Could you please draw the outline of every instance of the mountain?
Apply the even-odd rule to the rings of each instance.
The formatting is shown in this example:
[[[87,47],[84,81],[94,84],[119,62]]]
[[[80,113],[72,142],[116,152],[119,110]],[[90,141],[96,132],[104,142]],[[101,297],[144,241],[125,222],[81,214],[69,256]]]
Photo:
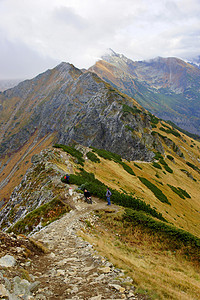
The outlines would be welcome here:
[[[0,91],[4,91],[8,89],[12,88],[18,84],[20,84],[18,83],[24,80],[16,79],[11,79],[9,80],[0,80]]]
[[[145,108],[158,117],[166,120],[170,120],[180,127],[190,132],[200,135],[200,70],[197,65],[187,63],[177,58],[163,58],[159,57],[146,61],[133,61],[120,54],[118,54],[111,50],[109,54],[105,55],[92,67],[89,70],[94,72],[104,80],[111,84],[116,88],[132,97]]]
[[[34,79],[24,81],[12,89],[0,93],[0,127],[1,131],[0,136],[1,141],[0,146],[0,154],[2,158],[1,167],[1,188],[7,184],[13,175],[17,171],[22,160],[28,164],[23,168],[27,169],[30,165],[30,159],[31,155],[54,142],[66,144],[77,142],[86,146],[92,146],[111,150],[129,159],[151,160],[154,155],[153,151],[156,149],[162,152],[162,146],[159,140],[156,136],[151,135],[152,130],[151,123],[151,115],[145,110],[133,99],[122,94],[118,91],[102,80],[95,74],[91,72],[83,72],[72,65],[68,63],[61,63],[60,65],[39,75]]]
[[[1,189],[0,208],[0,235],[2,246],[1,253],[5,253],[6,246],[17,261],[11,272],[5,268],[1,288],[5,297],[14,292],[14,297],[23,294],[25,282],[27,296],[50,297],[55,298],[57,294],[61,299],[72,298],[76,295],[86,299],[102,292],[102,297],[112,295],[116,298],[119,292],[125,300],[140,293],[144,295],[138,299],[154,298],[159,299],[195,299],[199,289],[199,271],[200,231],[199,220],[200,204],[199,200],[200,186],[200,142],[195,140],[168,123],[158,118],[139,105],[136,100],[124,94],[89,71],[82,71],[67,62],[57,66],[0,94],[1,157],[0,170]],[[32,261],[28,258],[32,255],[28,239],[15,243],[24,235],[36,237],[37,241],[48,247],[53,252],[42,255],[33,248],[33,256],[39,254]],[[98,258],[96,251],[92,255],[88,252],[93,246],[112,262],[106,262],[105,270],[97,270],[97,265],[106,258]],[[86,187],[92,195],[93,205],[85,203],[83,197],[83,191]],[[128,283],[118,278],[119,267],[125,270],[129,276]],[[105,197],[107,186],[112,191],[111,207],[106,206]],[[86,241],[91,243],[87,248],[76,235],[76,229]],[[66,184],[64,177],[66,173],[70,174],[70,184]],[[98,280],[102,281],[102,290],[95,290]],[[113,279],[111,287],[112,294],[107,285],[108,277]],[[32,295],[32,288],[37,283],[41,287]],[[112,263],[117,269],[113,270]],[[88,288],[88,281],[92,287]]]
[[[113,153],[101,149],[85,147],[78,144],[74,147],[59,144],[43,150],[32,158],[32,164],[19,184],[14,190],[7,204],[0,212],[1,229],[5,232],[0,232],[1,252],[12,255],[17,262],[12,269],[4,268],[2,284],[13,296],[20,293],[39,298],[59,297],[61,299],[80,297],[86,299],[98,294],[107,297],[121,298],[124,291],[123,299],[166,299],[196,299],[199,289],[199,262],[200,240],[199,213],[200,209],[199,198],[199,168],[193,169],[191,164],[187,165],[185,160],[165,144],[166,158],[157,152],[157,162],[130,162]],[[198,143],[192,147],[186,146],[191,139],[184,137],[184,154],[196,158]],[[83,194],[84,187],[92,193],[93,205],[84,202]],[[106,206],[105,196],[107,185],[112,192],[111,207]],[[28,237],[24,242],[25,235],[31,237],[31,242],[41,250],[31,248]],[[70,183],[66,184],[63,178],[67,171],[70,175]],[[171,138],[178,141],[178,137],[174,136]],[[40,251],[46,249],[45,254]],[[21,281],[26,278],[27,282]]]
[[[73,141],[80,143],[87,146],[93,146],[112,150],[130,159],[141,159],[148,160],[153,157],[152,151],[156,142],[155,138],[151,136],[151,117],[145,110],[138,105],[136,101],[121,94],[103,81],[93,73],[89,72],[83,73],[72,65],[66,63],[62,63],[54,69],[44,73],[32,80],[20,83],[17,87],[0,94],[1,116],[1,135],[2,141],[0,151],[1,155],[18,150],[34,134],[40,139],[47,135],[54,135],[57,142],[67,144]],[[129,119],[125,118],[127,106],[131,108],[136,114],[131,114]],[[130,133],[126,126],[130,126],[136,134]],[[138,135],[149,137],[147,142],[147,138],[140,139]]]

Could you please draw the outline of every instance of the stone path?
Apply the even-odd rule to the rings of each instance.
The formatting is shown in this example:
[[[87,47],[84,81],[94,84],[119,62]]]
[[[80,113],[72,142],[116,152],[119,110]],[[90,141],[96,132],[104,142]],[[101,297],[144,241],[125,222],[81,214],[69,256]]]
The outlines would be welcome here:
[[[140,299],[134,295],[134,288],[131,284],[131,278],[126,278],[123,271],[116,268],[104,258],[99,256],[94,250],[92,246],[77,236],[77,230],[84,226],[84,220],[90,218],[90,214],[92,210],[97,209],[106,208],[106,202],[100,202],[97,198],[94,203],[91,205],[79,200],[80,195],[70,189],[75,206],[75,210],[71,211],[60,219],[51,224],[38,233],[34,234],[34,239],[41,241],[49,247],[51,253],[37,258],[32,262],[29,272],[34,276],[35,280],[40,282],[39,287],[34,293],[32,299],[47,299],[51,300],[60,299],[88,299],[92,300],[109,299]]]

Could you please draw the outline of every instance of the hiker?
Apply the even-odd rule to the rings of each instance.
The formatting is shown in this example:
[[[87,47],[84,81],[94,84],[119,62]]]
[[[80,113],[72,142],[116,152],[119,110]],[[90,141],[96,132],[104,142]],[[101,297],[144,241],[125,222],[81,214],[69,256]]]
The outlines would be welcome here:
[[[106,195],[107,199],[107,203],[108,201],[107,205],[111,205],[110,197],[112,194],[110,190],[109,189],[108,187],[107,189]]]
[[[90,192],[86,189],[84,191],[85,200],[88,204],[92,204],[92,201]]]
[[[65,179],[67,184],[69,184],[69,179],[70,177],[67,173],[64,178]]]

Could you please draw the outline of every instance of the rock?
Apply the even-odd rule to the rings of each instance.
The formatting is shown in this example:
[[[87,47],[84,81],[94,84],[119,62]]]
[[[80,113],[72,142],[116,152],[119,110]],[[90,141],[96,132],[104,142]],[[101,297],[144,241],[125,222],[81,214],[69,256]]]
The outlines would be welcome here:
[[[0,260],[0,266],[3,267],[7,267],[5,268],[12,267],[16,264],[16,261],[14,257],[10,255],[7,255],[3,256]]]
[[[34,281],[36,282],[31,283],[30,288],[31,293],[32,292],[36,291],[38,287],[40,284],[40,282],[38,281]]]
[[[65,270],[58,269],[60,270],[57,270],[56,276],[58,276],[63,275],[64,277],[65,273]]]
[[[1,297],[0,298],[4,297],[8,297],[9,293],[6,289],[4,285],[2,284],[0,284],[0,295]]]
[[[14,284],[14,288],[13,288],[15,296],[16,295],[26,295],[26,296],[30,295],[30,289],[31,285],[27,280],[23,279],[21,281],[21,278],[17,276],[13,279]]]
[[[50,258],[54,258],[56,256],[52,251],[49,255]]]
[[[89,298],[89,300],[101,300],[103,298],[101,297],[103,296],[100,295],[96,296]]]
[[[100,268],[99,271],[103,273],[110,273],[111,272],[111,268],[109,267],[103,267],[105,268]]]
[[[125,290],[126,289],[120,286],[121,285],[113,284],[109,284],[109,287],[113,288],[120,292],[121,293],[123,293]]]

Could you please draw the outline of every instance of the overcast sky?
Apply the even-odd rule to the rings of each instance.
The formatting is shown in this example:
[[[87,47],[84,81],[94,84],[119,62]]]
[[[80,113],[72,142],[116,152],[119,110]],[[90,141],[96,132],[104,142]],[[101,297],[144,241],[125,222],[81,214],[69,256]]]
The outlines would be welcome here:
[[[0,0],[0,79],[17,78],[31,78],[44,71],[55,66],[62,61],[73,63],[77,68],[87,68],[94,64],[108,48],[112,48],[115,52],[123,54],[133,60],[142,60],[160,56],[165,57],[174,56],[184,59],[189,59],[200,55],[200,0]]]

